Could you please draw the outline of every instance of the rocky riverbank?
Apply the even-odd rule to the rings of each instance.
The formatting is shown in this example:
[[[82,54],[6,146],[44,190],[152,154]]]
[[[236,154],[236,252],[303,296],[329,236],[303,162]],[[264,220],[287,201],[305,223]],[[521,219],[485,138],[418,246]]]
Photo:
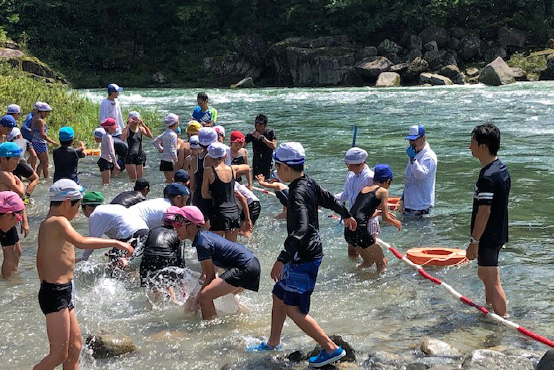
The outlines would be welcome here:
[[[203,60],[203,66],[207,74],[215,76],[218,84],[227,86],[236,83],[234,87],[275,86],[315,87],[338,86],[371,86],[382,87],[424,85],[442,85],[474,83],[503,84],[518,81],[554,79],[554,41],[550,40],[543,48],[528,45],[526,35],[522,32],[504,27],[491,27],[480,31],[457,28],[449,29],[432,26],[424,29],[418,34],[405,33],[399,40],[386,39],[375,45],[363,45],[351,42],[347,36],[320,37],[316,39],[292,38],[273,44],[266,43],[259,35],[248,35],[235,40],[233,50],[220,57],[208,57]],[[496,75],[501,74],[503,78],[491,77],[491,69]],[[483,66],[491,64],[484,70],[485,76],[481,78]],[[498,58],[509,63],[501,63]]]

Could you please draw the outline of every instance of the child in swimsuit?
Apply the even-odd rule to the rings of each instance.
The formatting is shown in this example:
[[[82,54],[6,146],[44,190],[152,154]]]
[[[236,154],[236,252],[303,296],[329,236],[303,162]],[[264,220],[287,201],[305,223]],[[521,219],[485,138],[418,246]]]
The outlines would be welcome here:
[[[81,332],[75,315],[73,277],[75,258],[74,247],[82,249],[93,249],[115,247],[132,253],[133,249],[129,244],[115,240],[107,239],[84,237],[74,230],[70,222],[78,213],[82,197],[83,188],[70,179],[62,179],[53,184],[50,188],[50,209],[45,220],[41,223],[38,235],[37,268],[41,284],[38,296],[40,308],[46,317],[47,334],[50,345],[50,353],[34,368],[43,369],[53,369],[60,364],[64,364],[64,368],[77,368],[79,356],[81,349]]]
[[[36,171],[39,176],[42,172],[44,178],[49,178],[49,162],[47,144],[48,143],[58,147],[58,143],[47,136],[47,126],[44,119],[49,115],[52,109],[47,103],[40,103],[37,107],[38,112],[33,118],[31,125],[32,139],[32,144],[40,161]]]
[[[127,142],[128,146],[128,150],[125,159],[125,168],[129,176],[130,180],[135,181],[139,178],[143,178],[143,170],[146,160],[146,156],[143,150],[143,136],[150,138],[152,138],[152,134],[149,128],[144,123],[141,118],[139,113],[135,111],[131,111],[128,116],[127,125],[122,131],[121,140]]]
[[[403,228],[401,222],[392,217],[388,210],[388,192],[393,176],[392,171],[388,165],[384,164],[379,164],[375,166],[373,179],[374,185],[364,187],[357,196],[355,202],[350,211],[357,223],[357,228],[353,231],[347,228],[344,231],[344,236],[349,245],[353,246],[363,259],[363,262],[357,268],[371,267],[375,262],[377,268],[377,272],[380,273],[386,269],[388,262],[383,253],[382,249],[368,229],[369,220],[373,217],[377,209],[381,205],[382,220],[396,227],[400,230]]]

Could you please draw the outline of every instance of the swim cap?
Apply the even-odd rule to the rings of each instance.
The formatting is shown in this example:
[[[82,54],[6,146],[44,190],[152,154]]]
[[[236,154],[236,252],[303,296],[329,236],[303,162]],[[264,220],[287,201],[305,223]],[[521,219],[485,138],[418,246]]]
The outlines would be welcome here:
[[[50,201],[64,201],[67,199],[73,200],[82,199],[83,197],[84,188],[76,183],[72,180],[68,179],[60,179],[50,186],[49,191],[50,197]]]
[[[109,117],[105,119],[105,120],[101,122],[101,126],[104,128],[113,127],[117,125],[116,120],[113,118]]]
[[[214,127],[215,130],[218,134],[223,136],[223,137],[227,136],[225,134],[225,130],[223,126],[219,125]]]
[[[351,147],[346,153],[344,159],[345,164],[359,164],[363,163],[367,159],[368,153],[364,150],[360,148],[356,147]]]
[[[241,143],[245,142],[245,137],[243,133],[239,131],[232,131],[231,133],[230,142],[233,143]]]
[[[176,182],[185,183],[189,181],[190,180],[190,176],[187,171],[181,169],[177,171],[176,171],[174,175],[174,181]]]
[[[136,111],[130,111],[128,114],[128,118],[141,118],[140,113]]]
[[[305,161],[305,151],[303,147],[300,143],[296,142],[284,142],[286,143],[281,143],[273,155],[274,160],[279,163],[283,163],[288,165],[303,164]]]
[[[199,149],[202,147],[200,147],[198,135],[194,135],[189,138],[190,149]]]
[[[24,204],[22,200],[15,192],[9,191],[2,191],[0,194],[0,214],[3,214],[11,212],[19,212],[25,209]]]
[[[164,119],[164,124],[169,127],[173,125],[179,121],[179,116],[173,113],[169,113]]]
[[[7,108],[7,113],[10,114],[16,114],[21,112],[21,110],[19,106],[15,104],[9,104]]]
[[[67,126],[65,127],[60,128],[59,133],[59,140],[62,141],[69,141],[74,139],[74,132],[73,128]]]
[[[186,220],[196,225],[201,226],[205,225],[204,217],[200,209],[195,206],[185,206],[181,208],[172,206],[167,209],[164,215],[164,219],[167,215],[168,219],[172,215],[180,215]]]
[[[202,127],[202,126],[199,122],[195,121],[190,121],[187,126],[186,130],[188,134],[195,134],[197,135]]]
[[[6,137],[8,141],[11,141],[18,136],[21,135],[20,129],[16,127],[15,126],[7,136],[6,134]]]
[[[18,145],[16,143],[12,142],[5,142],[1,144],[0,145],[0,157],[18,157],[21,155],[22,151]]]
[[[82,199],[82,204],[85,205],[99,205],[103,203],[104,199],[104,198],[101,192],[95,191],[90,191],[86,193],[85,193]]]
[[[211,144],[210,144],[208,148],[208,155],[212,158],[220,158],[224,157],[229,149],[229,147],[223,143],[215,142]]]
[[[168,185],[167,185],[165,189],[164,190],[164,195],[169,196],[178,196],[176,195],[186,196],[190,195],[190,192],[187,186],[177,183],[172,183]]]
[[[101,139],[106,133],[106,131],[102,128],[96,128],[93,134],[95,138],[97,138]]]
[[[387,164],[377,164],[374,168],[374,175],[373,180],[377,182],[382,182],[393,179],[393,173],[389,165]]]
[[[199,134],[199,141],[200,145],[204,146],[208,146],[213,143],[217,141],[217,132],[211,127],[204,127],[200,129]]]
[[[47,112],[51,112],[52,110],[52,109],[49,105],[49,104],[42,102],[38,102],[35,104],[35,108],[40,112],[44,112],[43,111]]]
[[[5,127],[16,127],[17,125],[17,123],[15,119],[12,115],[7,115],[9,114],[5,115],[0,119],[0,124]]]

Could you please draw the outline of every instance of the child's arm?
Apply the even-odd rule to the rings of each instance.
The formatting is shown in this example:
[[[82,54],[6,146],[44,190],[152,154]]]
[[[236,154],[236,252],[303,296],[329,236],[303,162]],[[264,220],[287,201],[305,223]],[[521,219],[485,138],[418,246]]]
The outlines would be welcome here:
[[[204,171],[203,176],[203,180],[201,190],[202,198],[207,199],[212,199],[211,193],[209,189],[209,185],[215,180],[214,172],[215,170],[211,168],[205,168]]]
[[[161,145],[162,137],[163,134],[159,135],[152,141],[152,143],[157,149],[159,153],[163,152],[163,146]]]
[[[336,198],[329,192],[317,184],[317,188],[319,201],[319,205],[325,208],[332,210],[337,213],[342,217],[344,226],[348,228],[353,231],[356,229],[357,224],[355,220],[350,213],[346,207],[338,202]]]
[[[106,136],[108,141],[109,139],[109,157],[111,158],[115,168],[117,169],[121,169],[120,168],[117,162],[117,158],[115,152],[114,142],[112,136],[109,134],[105,134],[103,137],[103,141]]]
[[[201,261],[201,265],[204,276],[203,284],[201,290],[203,289],[211,283],[215,278],[215,268],[212,260],[211,258],[209,259],[205,259]]]
[[[84,143],[81,141],[79,141],[79,147],[77,149],[77,154],[79,158],[84,158],[86,156],[85,151],[86,149]]]
[[[152,138],[153,136],[149,127],[146,126],[142,120],[139,120],[139,126],[141,129],[143,134],[149,138]]]
[[[129,128],[128,126],[124,128],[121,135],[121,139],[122,141],[126,141],[129,135]]]
[[[45,130],[44,128],[45,124],[44,120],[40,119],[37,122],[37,127],[39,134],[41,137],[41,138],[45,140],[51,144],[55,146],[56,146],[60,145],[55,141],[51,139],[46,135]]]
[[[133,253],[133,247],[128,243],[127,243],[112,239],[107,239],[91,237],[87,237],[83,236],[74,229],[68,220],[63,217],[60,217],[60,222],[62,229],[62,231],[67,241],[74,245],[76,247],[80,249],[94,250],[95,249],[114,247],[118,249],[123,250],[129,253]]]
[[[177,134],[173,132],[170,137],[170,143],[169,148],[171,156],[173,163],[177,163],[178,161],[177,149],[178,145],[178,138]]]
[[[395,226],[399,231],[402,230],[402,225],[400,221],[391,216],[389,212],[388,205],[388,190],[383,188],[380,188],[378,192],[380,196],[381,201],[381,205],[382,219],[389,224]]]
[[[25,239],[27,237],[30,231],[27,214],[25,208],[22,213],[22,220],[20,232],[24,235]]]
[[[8,173],[0,175],[0,181],[12,191],[16,193],[22,198],[25,194],[25,187],[24,185],[19,178],[11,173],[8,172]]]
[[[242,209],[245,216],[245,221],[249,229],[252,229],[252,223],[250,217],[249,209],[246,197],[238,191],[236,189],[234,192],[236,197],[237,197],[242,206]]]

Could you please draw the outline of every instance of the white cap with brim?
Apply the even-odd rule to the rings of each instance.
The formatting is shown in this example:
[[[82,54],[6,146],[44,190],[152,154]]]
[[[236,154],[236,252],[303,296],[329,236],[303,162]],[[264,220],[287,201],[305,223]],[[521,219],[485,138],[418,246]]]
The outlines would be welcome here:
[[[171,126],[179,122],[179,116],[173,113],[169,113],[164,119],[164,124],[167,126]]]
[[[11,141],[18,136],[21,135],[20,129],[16,127],[14,127],[11,132],[6,135],[7,140],[10,141]]]
[[[102,138],[106,133],[105,129],[101,128],[96,128],[93,134],[95,138]]]
[[[36,109],[40,112],[51,112],[52,110],[52,109],[49,104],[42,102],[37,102],[36,107]]]
[[[75,200],[82,199],[84,191],[83,187],[77,184],[73,180],[67,179],[61,179],[56,182],[50,187],[49,191],[50,197],[50,201],[64,201],[68,199]]]
[[[344,159],[345,164],[360,164],[365,162],[367,158],[368,154],[366,151],[360,148],[356,147],[351,147],[346,153]]]
[[[128,114],[128,118],[139,118],[141,117],[139,112],[135,111],[130,111]]]
[[[7,108],[7,114],[16,114],[21,112],[20,106],[19,106],[15,104],[9,104]]]
[[[208,155],[212,158],[220,158],[224,157],[227,152],[230,148],[226,145],[222,143],[217,142],[211,143],[208,148]]]
[[[273,158],[276,162],[291,165],[304,164],[305,160],[305,151],[302,145],[298,142],[284,142],[286,143],[281,143],[273,155]]]
[[[208,146],[213,143],[217,141],[217,133],[214,128],[210,127],[204,127],[200,129],[198,137],[199,137],[199,144],[203,146]]]
[[[189,144],[191,149],[199,149],[201,148],[199,143],[199,139],[198,135],[192,135],[189,139]]]

